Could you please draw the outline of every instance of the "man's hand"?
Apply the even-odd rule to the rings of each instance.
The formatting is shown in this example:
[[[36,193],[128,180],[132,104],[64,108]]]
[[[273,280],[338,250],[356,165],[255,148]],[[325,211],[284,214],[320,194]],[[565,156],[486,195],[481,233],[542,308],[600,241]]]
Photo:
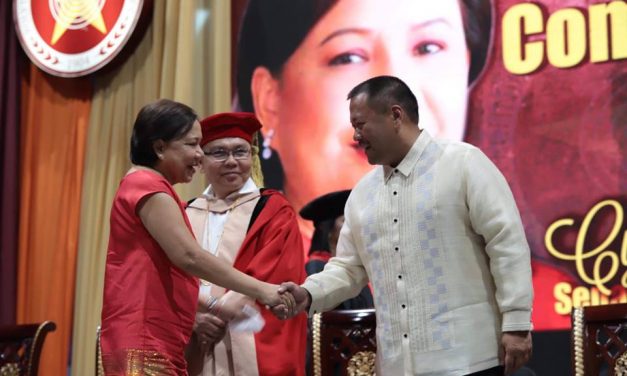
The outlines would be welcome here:
[[[311,296],[307,290],[300,286],[292,282],[283,282],[279,290],[279,293],[291,293],[295,300],[295,306],[293,312],[289,317],[293,317],[303,311],[309,308],[311,304]]]
[[[226,333],[226,323],[215,315],[205,312],[197,312],[194,324],[193,329],[196,334],[201,345],[211,347],[223,339]]]
[[[284,291],[280,291],[280,286],[268,283],[261,282],[259,286],[260,293],[257,299],[262,304],[269,308],[278,319],[285,319],[293,316],[293,312],[295,304],[295,301],[292,295]]]
[[[282,303],[272,307],[268,307],[275,316],[281,320],[287,319],[293,316],[296,303],[294,298],[291,293],[287,292],[277,292],[281,299]]]
[[[531,331],[515,331],[513,332],[503,332],[501,340],[501,346],[499,356],[501,362],[505,367],[505,375],[510,375],[525,364],[531,358],[532,346]]]

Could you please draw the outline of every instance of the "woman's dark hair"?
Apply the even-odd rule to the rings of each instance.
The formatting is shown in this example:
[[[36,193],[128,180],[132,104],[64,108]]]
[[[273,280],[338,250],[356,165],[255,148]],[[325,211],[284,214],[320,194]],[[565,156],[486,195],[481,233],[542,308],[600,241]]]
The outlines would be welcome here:
[[[310,30],[319,20],[339,0],[250,0],[241,24],[238,43],[237,89],[239,106],[242,111],[254,111],[250,86],[253,72],[258,66],[264,66],[276,77],[280,76],[284,64],[302,42]],[[459,0],[463,18],[466,41],[471,54],[471,61],[469,73],[469,84],[474,81],[482,70],[486,60],[490,39],[492,16],[491,0]]]
[[[469,73],[469,85],[474,82],[482,71],[485,65],[489,50],[491,38],[492,24],[492,9],[491,0],[459,0],[462,13],[466,43],[470,51],[471,59]]]
[[[162,99],[155,102],[145,105],[139,112],[135,121],[130,142],[130,157],[133,164],[150,167],[154,166],[158,158],[154,150],[154,142],[160,140],[168,142],[180,139],[190,130],[197,119],[196,113],[188,106],[181,103],[166,99]]]

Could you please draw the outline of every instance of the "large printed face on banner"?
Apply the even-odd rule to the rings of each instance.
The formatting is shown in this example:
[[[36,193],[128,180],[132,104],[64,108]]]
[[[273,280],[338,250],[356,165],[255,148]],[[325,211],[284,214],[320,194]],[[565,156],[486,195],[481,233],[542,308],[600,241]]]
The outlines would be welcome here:
[[[238,93],[243,110],[254,110],[264,125],[267,144],[280,154],[285,181],[284,192],[297,210],[313,198],[329,192],[352,187],[371,167],[353,142],[346,96],[352,87],[366,79],[378,75],[395,75],[407,82],[419,100],[421,126],[437,137],[467,141],[480,147],[498,166],[508,180],[516,199],[532,251],[535,295],[533,318],[536,330],[569,328],[572,306],[627,301],[627,221],[624,214],[627,203],[627,5],[624,0],[517,1],[493,0],[487,17],[464,5],[482,1],[444,1],[314,0],[301,2],[313,16],[289,12],[296,23],[259,5],[271,2],[254,2],[258,14],[273,14],[272,22],[258,22],[267,29],[243,29],[239,46],[245,46],[250,34],[270,38],[251,54],[240,48]],[[467,43],[476,36],[469,35],[469,20],[480,20],[492,33],[483,73],[468,87],[472,59],[477,50]],[[249,82],[245,70],[250,69]]]
[[[283,65],[281,74],[272,76],[267,70],[260,68],[253,77],[254,96],[260,105],[255,109],[267,132],[273,130],[272,145],[281,156],[286,177],[285,192],[297,209],[316,196],[330,191],[351,188],[358,179],[371,169],[363,152],[353,140],[346,95],[357,84],[373,76],[384,75],[398,76],[408,84],[420,102],[420,125],[438,137],[461,140],[464,133],[467,98],[467,83],[469,63],[461,12],[457,0],[442,0],[435,2],[407,0],[384,1],[376,0],[342,0],[330,8],[309,31],[304,39]],[[319,166],[336,166],[323,169]]]

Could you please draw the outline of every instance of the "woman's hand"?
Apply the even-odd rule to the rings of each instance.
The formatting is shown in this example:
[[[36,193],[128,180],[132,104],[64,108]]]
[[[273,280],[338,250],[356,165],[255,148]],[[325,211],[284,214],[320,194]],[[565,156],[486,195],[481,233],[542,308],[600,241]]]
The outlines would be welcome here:
[[[287,292],[279,293],[279,285],[277,285],[266,283],[261,286],[261,293],[258,299],[260,303],[267,306],[277,318],[284,319],[293,316],[296,303],[294,298],[291,293]]]
[[[253,310],[257,311],[254,300],[244,295],[231,291],[220,298],[213,309],[210,311],[224,321],[228,322],[234,319],[244,319],[248,317],[248,314],[244,313],[243,307],[247,305]]]
[[[293,315],[288,317],[290,318],[299,313],[305,310],[308,310],[311,304],[311,296],[308,291],[304,288],[292,282],[283,282],[278,292],[282,293],[286,292],[291,294],[295,301],[295,305]]]

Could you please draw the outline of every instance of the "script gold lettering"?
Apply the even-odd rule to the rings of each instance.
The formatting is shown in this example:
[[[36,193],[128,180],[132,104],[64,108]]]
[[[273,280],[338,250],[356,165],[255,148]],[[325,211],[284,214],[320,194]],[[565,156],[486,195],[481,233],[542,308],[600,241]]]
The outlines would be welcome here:
[[[554,257],[561,260],[574,261],[578,275],[584,282],[596,286],[600,292],[609,296],[611,292],[606,284],[615,278],[621,268],[623,273],[620,279],[623,287],[627,287],[627,230],[623,230],[620,255],[614,250],[607,249],[617,237],[623,228],[624,212],[620,203],[614,200],[605,200],[595,205],[585,216],[577,235],[574,251],[567,253],[559,250],[555,247],[553,239],[557,230],[566,227],[572,227],[575,222],[573,218],[565,218],[557,220],[548,227],[545,236],[545,245],[549,253]],[[584,248],[590,226],[598,212],[605,207],[613,208],[615,215],[615,221],[609,234],[599,245],[590,250]],[[587,272],[584,266],[584,261],[593,258],[592,276]],[[603,264],[609,265],[609,271],[604,275],[600,272]]]

